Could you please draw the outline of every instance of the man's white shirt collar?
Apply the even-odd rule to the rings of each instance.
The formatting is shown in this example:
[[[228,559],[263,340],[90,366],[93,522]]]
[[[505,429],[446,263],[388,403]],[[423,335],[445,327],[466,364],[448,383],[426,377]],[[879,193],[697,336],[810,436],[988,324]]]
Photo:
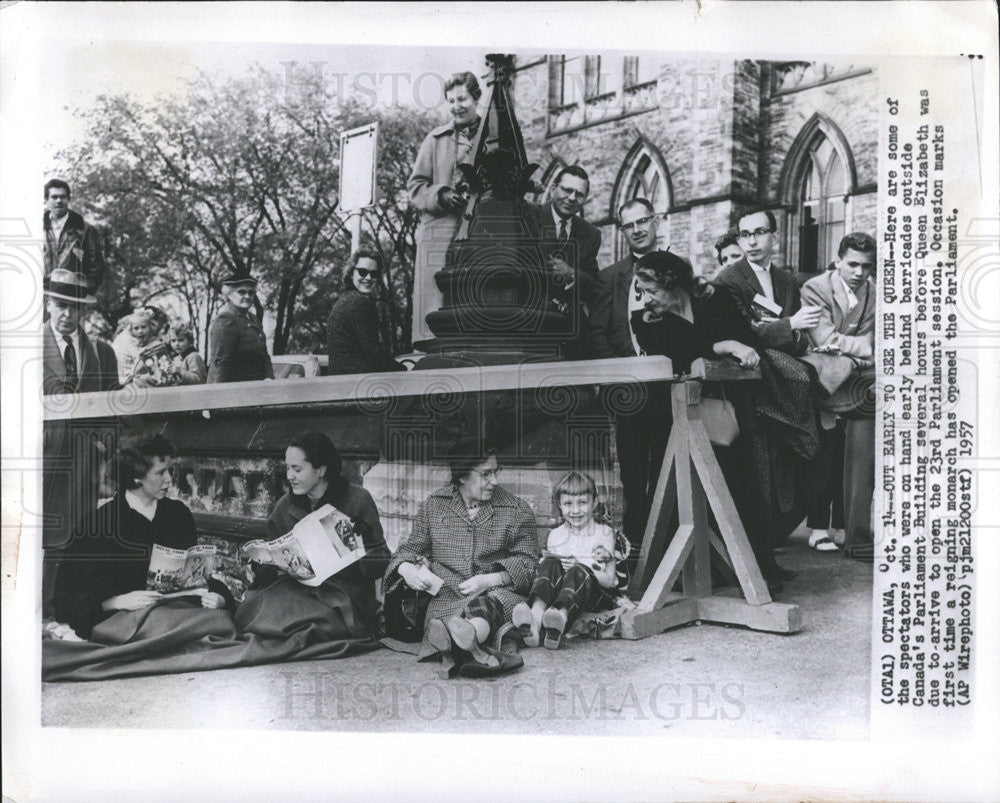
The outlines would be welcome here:
[[[156,513],[158,500],[154,499],[149,503],[142,501],[140,497],[131,490],[125,490],[125,499],[128,506],[148,520],[152,522]]]
[[[771,300],[774,300],[773,281],[770,271],[771,267],[770,263],[765,267],[759,266],[747,257],[747,261],[756,275],[766,297]]]
[[[567,235],[571,234],[573,220],[575,216],[565,219],[559,216],[553,203],[551,206],[551,214],[555,223],[557,236],[561,233],[561,223],[565,220],[567,227]]]
[[[50,221],[50,226],[53,231],[60,232],[65,226],[69,215],[68,211],[62,217],[57,219],[50,213],[49,219]]]
[[[81,353],[80,331],[78,327],[73,333],[68,336],[73,343],[76,354],[77,366],[78,373],[80,369]],[[66,342],[64,336],[55,329],[53,320],[50,318],[49,324],[61,354],[65,360]]]
[[[847,296],[848,302],[848,313],[860,302],[856,294],[847,284],[842,278],[838,272],[836,278],[842,286]]]

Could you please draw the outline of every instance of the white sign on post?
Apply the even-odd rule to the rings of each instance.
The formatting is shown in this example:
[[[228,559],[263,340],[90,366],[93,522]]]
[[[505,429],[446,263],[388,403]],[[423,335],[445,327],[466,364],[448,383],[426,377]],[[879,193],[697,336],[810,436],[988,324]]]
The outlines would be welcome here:
[[[377,156],[378,122],[370,124],[344,132],[340,136],[340,210],[347,212],[356,212],[375,203],[375,183]]]

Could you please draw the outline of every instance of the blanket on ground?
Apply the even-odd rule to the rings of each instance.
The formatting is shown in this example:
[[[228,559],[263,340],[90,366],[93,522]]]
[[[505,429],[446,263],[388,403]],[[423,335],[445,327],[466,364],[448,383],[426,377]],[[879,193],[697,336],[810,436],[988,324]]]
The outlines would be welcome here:
[[[224,609],[202,609],[198,603],[180,599],[168,600],[137,611],[120,611],[96,625],[89,641],[47,639],[42,642],[42,680],[47,681],[87,681],[145,675],[178,673],[291,661],[340,658],[378,648],[378,643],[358,624],[349,597],[334,584],[309,589],[284,576],[266,588],[250,594],[234,615]]]

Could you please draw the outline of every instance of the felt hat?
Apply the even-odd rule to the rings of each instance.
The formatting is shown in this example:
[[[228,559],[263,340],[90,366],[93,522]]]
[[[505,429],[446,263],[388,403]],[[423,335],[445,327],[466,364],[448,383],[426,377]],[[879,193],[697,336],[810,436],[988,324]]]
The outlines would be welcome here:
[[[87,284],[87,278],[82,274],[60,268],[56,268],[44,280],[44,295],[65,301],[74,302],[81,305],[93,305],[97,303],[96,299],[90,294]]]

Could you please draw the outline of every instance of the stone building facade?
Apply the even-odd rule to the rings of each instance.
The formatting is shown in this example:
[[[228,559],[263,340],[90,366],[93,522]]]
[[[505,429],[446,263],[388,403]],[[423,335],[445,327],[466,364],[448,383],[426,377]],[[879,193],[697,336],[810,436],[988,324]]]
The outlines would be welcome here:
[[[541,167],[534,179],[549,187],[562,165],[581,164],[591,176],[591,193],[584,214],[604,232],[600,265],[607,266],[624,254],[625,244],[614,223],[619,205],[636,196],[648,197],[665,217],[660,230],[661,245],[690,260],[697,272],[710,277],[718,267],[714,243],[747,207],[763,204],[775,210],[780,228],[775,262],[805,276],[827,267],[843,234],[859,229],[874,234],[876,216],[877,74],[868,65],[740,60],[696,60],[645,55],[519,57],[512,93],[529,158]]]

